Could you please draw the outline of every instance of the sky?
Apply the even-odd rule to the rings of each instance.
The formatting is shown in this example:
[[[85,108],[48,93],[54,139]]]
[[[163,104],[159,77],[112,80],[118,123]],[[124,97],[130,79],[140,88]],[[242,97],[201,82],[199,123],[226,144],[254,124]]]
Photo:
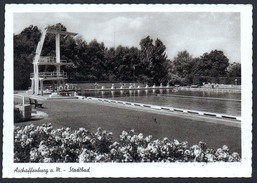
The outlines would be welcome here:
[[[89,12],[85,13],[82,12],[78,13],[14,13],[14,34],[19,34],[25,28],[31,25],[37,26],[41,30],[48,25],[53,25],[58,23],[62,23],[66,27],[68,32],[74,32],[81,36],[88,42],[95,39],[99,42],[103,42],[107,48],[119,45],[139,47],[140,40],[149,35],[154,41],[157,37],[163,42],[166,47],[166,51],[168,58],[172,60],[176,56],[178,52],[186,50],[194,57],[199,57],[205,53],[215,49],[223,51],[231,63],[236,62],[241,62],[240,45],[240,13],[232,12],[205,12],[146,12],[142,13],[114,12],[101,13]]]

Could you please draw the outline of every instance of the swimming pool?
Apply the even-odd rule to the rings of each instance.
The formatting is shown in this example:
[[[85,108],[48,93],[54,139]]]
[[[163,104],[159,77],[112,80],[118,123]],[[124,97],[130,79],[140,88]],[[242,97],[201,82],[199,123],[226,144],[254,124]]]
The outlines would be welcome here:
[[[174,90],[168,89],[149,89],[147,90],[117,90],[111,91],[82,91],[79,95],[87,96],[103,98],[111,98],[115,100],[119,100],[131,102],[136,102],[141,103],[158,105],[163,106],[167,106],[177,108],[196,110],[209,112],[220,113],[236,116],[241,116],[241,94],[239,93],[220,92],[208,91],[183,91],[179,90],[174,92]]]

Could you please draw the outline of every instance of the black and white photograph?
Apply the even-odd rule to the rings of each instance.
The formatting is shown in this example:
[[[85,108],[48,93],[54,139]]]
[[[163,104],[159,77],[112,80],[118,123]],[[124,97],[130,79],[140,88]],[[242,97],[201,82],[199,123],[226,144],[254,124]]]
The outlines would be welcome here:
[[[251,177],[252,79],[252,5],[83,5],[6,5],[5,35],[4,108],[3,167],[10,166],[9,171],[3,168],[3,176],[11,178],[65,177]]]

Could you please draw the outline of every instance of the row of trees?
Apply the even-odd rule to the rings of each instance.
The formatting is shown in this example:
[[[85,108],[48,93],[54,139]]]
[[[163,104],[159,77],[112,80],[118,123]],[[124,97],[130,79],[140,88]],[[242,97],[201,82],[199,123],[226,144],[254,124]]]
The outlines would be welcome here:
[[[194,80],[197,78],[205,78],[201,81],[210,82],[214,80],[211,78],[233,78],[229,80],[230,84],[235,78],[241,78],[241,63],[235,63],[230,64],[228,59],[222,51],[217,50],[213,50],[209,53],[204,53],[201,57],[194,58],[186,51],[179,52],[172,62],[172,70],[173,78],[178,82],[186,84],[201,84],[200,80]]]
[[[126,47],[122,46],[107,48],[104,43],[100,43],[94,40],[88,43],[80,36],[73,37],[67,36],[61,38],[61,55],[63,59],[73,62],[73,65],[62,68],[68,73],[69,81],[105,81],[118,82],[122,81],[131,82],[141,82],[150,84],[169,83],[191,84],[194,83],[194,76],[227,77],[241,77],[241,64],[229,64],[229,61],[222,51],[215,50],[208,53],[204,53],[200,58],[194,58],[186,51],[179,52],[173,61],[168,59],[166,53],[166,48],[160,39],[153,40],[148,36],[139,42],[140,47]],[[14,89],[27,89],[30,85],[29,73],[34,72],[32,63],[34,55],[41,33],[39,29],[35,26],[29,26],[23,30],[20,34],[14,36]],[[42,52],[43,56],[55,56],[55,40],[53,35],[47,35]],[[66,31],[66,27],[61,24],[57,24],[49,27],[61,30]],[[55,68],[49,66],[41,67],[41,71],[50,71]]]

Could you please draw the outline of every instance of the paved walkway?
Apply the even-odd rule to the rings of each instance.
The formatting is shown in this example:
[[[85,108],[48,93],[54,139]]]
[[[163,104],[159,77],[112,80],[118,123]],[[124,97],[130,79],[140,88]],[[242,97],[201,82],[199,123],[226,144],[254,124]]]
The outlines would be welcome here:
[[[200,141],[205,141],[209,147],[217,148],[221,147],[225,144],[229,146],[231,150],[241,153],[241,128],[219,124],[217,119],[198,118],[187,115],[179,115],[175,113],[172,115],[167,115],[163,113],[151,111],[139,110],[139,108],[133,109],[118,106],[115,104],[110,104],[96,103],[91,101],[73,100],[70,99],[66,100],[58,99],[60,100],[47,100],[43,102],[44,109],[37,108],[38,110],[47,113],[48,117],[38,120],[34,120],[17,124],[18,125],[23,125],[32,123],[36,125],[46,123],[53,123],[54,128],[69,127],[76,129],[83,127],[93,132],[95,132],[98,127],[113,132],[115,140],[117,139],[123,130],[128,130],[135,129],[136,133],[142,133],[146,135],[152,134],[154,139],[162,139],[165,137],[172,139],[184,140],[188,141],[190,145],[196,144]]]

